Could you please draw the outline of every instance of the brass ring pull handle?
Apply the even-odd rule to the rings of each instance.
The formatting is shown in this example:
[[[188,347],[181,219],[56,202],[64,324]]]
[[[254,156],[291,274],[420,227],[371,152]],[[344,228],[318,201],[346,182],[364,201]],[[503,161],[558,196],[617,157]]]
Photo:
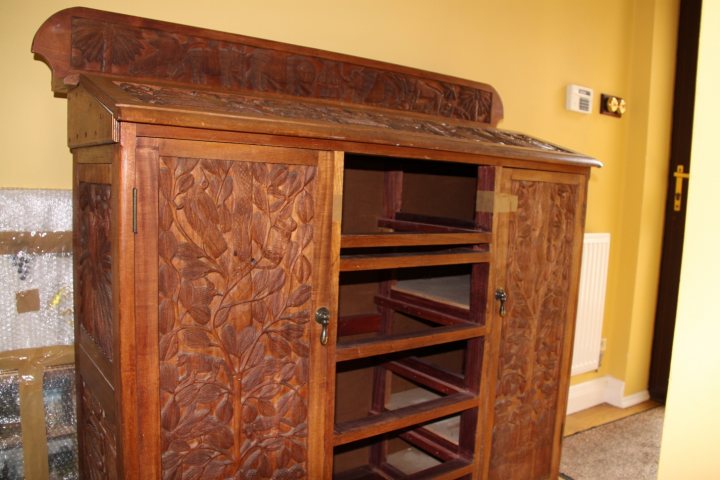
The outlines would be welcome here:
[[[506,292],[501,288],[497,289],[496,288],[495,296],[496,300],[500,300],[500,306],[499,313],[502,318],[506,315],[506,308],[505,304],[507,300],[508,297]]]
[[[330,321],[330,311],[325,307],[320,307],[315,314],[315,321],[321,325],[322,327],[320,339],[320,343],[323,345],[326,345],[328,341],[328,329]]]

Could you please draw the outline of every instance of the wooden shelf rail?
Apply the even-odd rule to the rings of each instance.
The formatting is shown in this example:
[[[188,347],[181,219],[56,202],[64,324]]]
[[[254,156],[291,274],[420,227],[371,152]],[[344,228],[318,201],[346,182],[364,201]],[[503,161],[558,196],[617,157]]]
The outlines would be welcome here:
[[[380,435],[386,433],[435,420],[476,407],[478,403],[477,396],[466,393],[457,393],[448,396],[393,410],[389,410],[373,416],[340,423],[335,426],[334,446],[337,446]]]

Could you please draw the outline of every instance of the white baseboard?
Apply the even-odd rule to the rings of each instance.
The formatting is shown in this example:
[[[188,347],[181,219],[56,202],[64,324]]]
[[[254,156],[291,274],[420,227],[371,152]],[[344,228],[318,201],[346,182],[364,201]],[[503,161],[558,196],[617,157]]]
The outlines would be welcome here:
[[[605,403],[621,408],[626,408],[637,404],[649,399],[649,395],[646,390],[630,395],[624,397],[624,382],[611,376],[603,377],[571,386],[569,392],[567,414],[571,414],[600,404]]]
[[[623,397],[621,405],[622,408],[626,408],[641,403],[650,399],[649,392],[646,390],[627,396]]]
[[[571,386],[570,385],[567,409],[567,414],[571,414],[600,404],[605,402],[605,394],[607,387],[607,377],[603,377]]]

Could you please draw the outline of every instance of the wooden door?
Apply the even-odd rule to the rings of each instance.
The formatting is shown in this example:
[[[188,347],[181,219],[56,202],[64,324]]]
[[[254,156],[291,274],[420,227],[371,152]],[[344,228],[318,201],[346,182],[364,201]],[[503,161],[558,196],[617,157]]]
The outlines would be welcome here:
[[[680,12],[677,48],[670,163],[665,211],[660,277],[659,282],[648,389],[651,397],[655,400],[664,403],[667,395],[675,323],[683,246],[687,195],[689,180],[678,174],[682,172],[689,176],[695,97],[695,91],[700,21],[702,0],[683,0],[680,5]]]
[[[328,456],[323,443],[322,387],[327,376],[325,347],[320,345],[320,325],[313,320],[317,307],[334,304],[325,269],[329,263],[332,154],[308,150],[205,142],[140,138],[136,150],[137,225],[136,260],[137,421],[143,430],[137,435],[140,475],[152,478],[321,478],[322,460]]]
[[[506,315],[498,319],[501,323],[490,478],[526,480],[558,478],[562,427],[566,408],[582,241],[586,183],[586,177],[582,175],[510,169],[504,168],[500,174],[500,189],[503,201],[496,206],[498,217],[498,284],[507,294]]]

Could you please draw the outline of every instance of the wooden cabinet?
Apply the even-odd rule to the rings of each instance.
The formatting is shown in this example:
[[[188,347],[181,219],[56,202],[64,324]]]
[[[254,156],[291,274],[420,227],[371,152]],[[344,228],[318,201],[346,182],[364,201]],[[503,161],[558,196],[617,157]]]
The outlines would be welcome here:
[[[74,156],[76,329],[81,468],[87,478],[491,478],[542,479],[557,475],[568,382],[587,179],[596,161],[530,137],[494,128],[503,111],[496,91],[487,85],[336,54],[87,9],[72,9],[56,13],[39,31],[32,48],[52,66],[54,89],[68,94],[68,140]]]

